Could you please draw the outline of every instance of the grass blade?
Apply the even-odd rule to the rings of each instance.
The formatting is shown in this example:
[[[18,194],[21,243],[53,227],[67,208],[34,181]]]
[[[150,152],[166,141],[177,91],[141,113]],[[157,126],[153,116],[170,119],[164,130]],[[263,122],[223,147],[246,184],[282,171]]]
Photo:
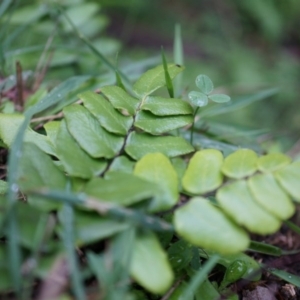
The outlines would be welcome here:
[[[219,255],[215,254],[214,254],[207,260],[203,267],[199,269],[199,270],[194,276],[189,283],[186,288],[180,296],[179,299],[187,299],[192,296],[200,285],[206,280],[207,276],[217,263],[219,259]]]
[[[102,215],[106,215],[118,219],[122,219],[127,220],[133,223],[134,225],[149,229],[156,231],[174,231],[173,225],[172,225],[157,217],[144,214],[144,213],[139,211],[117,206],[108,202],[103,201],[88,196],[84,194],[79,194],[77,195],[60,191],[37,190],[27,192],[27,194],[37,195],[57,201],[63,203],[69,203],[73,205],[77,205],[92,209]]]
[[[281,249],[275,246],[264,243],[253,241],[252,240],[248,249],[250,251],[256,252],[268,255],[276,256],[280,256],[283,254]]]
[[[17,178],[20,159],[22,155],[22,146],[25,132],[30,123],[32,116],[44,110],[61,101],[67,93],[74,88],[74,85],[86,81],[88,77],[84,76],[74,77],[67,80],[55,88],[44,98],[34,106],[28,109],[28,110],[25,114],[25,118],[19,130],[11,147],[8,163],[8,181],[7,204],[7,209],[6,218],[7,222],[8,250],[8,259],[11,276],[14,289],[19,294],[21,290],[21,275],[20,271],[21,265],[21,253],[18,240],[19,231],[18,228],[18,223],[15,210],[15,206],[17,201],[18,191]]]
[[[300,235],[300,227],[293,223],[294,222],[288,221],[283,222],[292,230],[296,233]]]
[[[62,210],[62,216],[61,220],[63,227],[63,232],[62,236],[63,242],[65,246],[71,279],[72,286],[75,297],[79,300],[83,300],[86,299],[81,277],[80,274],[79,266],[74,246],[75,235],[74,230],[74,213],[73,206],[68,203],[64,203]]]
[[[270,273],[277,276],[278,277],[286,281],[287,282],[292,284],[300,288],[300,277],[287,272],[282,270],[280,270],[273,268],[267,268],[266,270]]]
[[[163,47],[161,47],[161,53],[162,59],[164,70],[166,84],[170,98],[174,98],[174,90],[172,81],[168,70],[166,58],[164,52]]]
[[[116,71],[116,67],[108,60],[106,58],[87,38],[80,32],[72,21],[64,10],[59,6],[58,7],[58,8],[61,13],[66,19],[73,29],[73,30],[77,35],[88,47],[100,60],[103,64],[107,66],[108,68],[109,69],[114,72]],[[130,82],[126,75],[124,74],[119,70],[118,71],[118,72],[123,80],[129,85],[130,85]]]
[[[251,95],[243,96],[226,103],[211,107],[201,111],[200,116],[203,117],[209,117],[223,114],[232,112],[247,106],[253,103],[258,101],[263,100],[278,93],[279,89],[277,88],[271,88],[273,89],[268,89]]]
[[[1,3],[0,8],[0,19],[1,17],[6,11],[12,2],[12,0],[5,0]]]
[[[175,32],[173,49],[174,63],[179,65],[183,65],[184,63],[184,55],[182,37],[181,32],[181,28],[180,24],[176,24],[175,27]],[[175,89],[174,87],[175,93],[175,98],[180,96],[182,88],[183,74],[181,73],[174,79],[174,83]]]

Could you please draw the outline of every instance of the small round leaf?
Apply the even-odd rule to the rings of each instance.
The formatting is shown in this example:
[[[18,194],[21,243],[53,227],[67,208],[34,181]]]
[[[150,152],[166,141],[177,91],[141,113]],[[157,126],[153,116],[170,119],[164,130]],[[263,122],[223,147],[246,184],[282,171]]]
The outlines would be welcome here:
[[[214,95],[210,95],[209,98],[211,100],[214,102],[219,103],[223,103],[228,102],[232,99],[227,95],[223,94],[212,94]]]
[[[209,77],[205,75],[201,74],[202,75],[197,76],[196,81],[195,80],[197,86],[200,90],[202,92],[205,94],[207,94],[211,93],[214,88],[213,83]]]
[[[204,93],[193,91],[191,91],[188,95],[189,98],[192,104],[198,107],[202,107],[207,105],[208,101],[208,97]]]

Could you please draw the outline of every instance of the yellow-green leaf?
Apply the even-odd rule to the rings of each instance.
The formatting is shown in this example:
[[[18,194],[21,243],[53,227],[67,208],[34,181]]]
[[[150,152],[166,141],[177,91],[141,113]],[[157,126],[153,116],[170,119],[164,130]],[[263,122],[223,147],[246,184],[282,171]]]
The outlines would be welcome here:
[[[155,115],[161,116],[174,115],[182,115],[191,114],[193,113],[193,109],[191,105],[187,102],[182,100],[183,99],[168,98],[164,98],[155,96],[148,96],[141,107],[143,111],[144,110],[148,110]]]
[[[161,65],[149,70],[143,74],[133,86],[133,89],[137,96],[141,97],[141,98],[152,93],[156,90],[166,85],[165,78],[165,74],[164,70],[163,65]],[[182,66],[177,65],[173,64],[168,64],[168,71],[171,79],[172,79],[178,74],[183,71],[184,67]]]
[[[66,107],[63,111],[67,125],[69,131],[73,137],[82,148],[91,156],[95,158],[99,158],[102,157],[107,158],[111,158],[115,156],[120,150],[124,142],[124,138],[111,133],[102,128],[100,124],[94,116],[84,107],[80,105],[71,105]]]
[[[236,222],[241,225],[246,227],[250,231],[254,233],[263,234],[261,235],[275,233],[280,227],[280,222],[278,218],[271,214],[256,202],[253,198],[248,188],[247,184],[245,180],[239,180],[223,187],[218,190],[217,195],[217,200],[223,210]]]
[[[106,87],[101,87],[101,91],[110,102],[116,109],[125,110],[129,115],[133,116],[139,104],[139,100],[131,96],[127,93],[121,88],[117,86],[104,86]]]
[[[174,157],[190,153],[195,150],[186,140],[181,137],[167,136],[157,136],[157,137],[147,134],[138,134],[134,132],[129,135],[125,149],[126,153],[136,160],[141,158],[145,155],[149,153],[160,152],[164,154],[169,157]]]
[[[64,174],[56,167],[50,157],[38,148],[35,144],[31,143],[25,143],[23,148],[22,153],[18,176],[18,182],[22,190],[25,191],[46,187],[56,189],[65,189],[66,182],[66,178]]]
[[[172,130],[186,126],[193,123],[193,119],[192,115],[165,116],[156,116],[149,112],[144,111],[140,111],[136,116],[135,127],[139,128],[146,132],[157,135],[168,132]]]
[[[250,242],[248,235],[243,229],[238,226],[219,209],[208,201],[209,200],[199,197],[194,197],[186,205],[182,206],[175,211],[174,222],[175,228],[179,235],[191,243],[200,247],[218,252],[224,254],[231,254],[243,251],[247,248]]]
[[[292,198],[298,202],[300,202],[300,164],[298,163],[294,163],[284,167],[276,172],[275,175],[276,178],[287,193],[291,195]]]
[[[178,187],[178,179],[177,174],[170,161],[166,156],[160,153],[151,153],[146,155],[141,159],[137,162],[134,170],[134,174],[148,181],[156,183],[158,187],[155,197],[151,202],[149,208],[150,212],[155,212],[169,209],[174,206],[177,202],[179,198]]]
[[[97,177],[89,181],[85,187],[84,192],[88,195],[95,197],[103,201],[108,201],[120,205],[130,205],[139,202],[143,200],[152,198],[156,193],[156,185],[131,174],[113,171],[107,173],[105,179]]]
[[[93,114],[104,128],[109,132],[118,134],[122,135],[126,135],[133,122],[132,117],[127,117],[123,115],[114,108],[113,105],[102,96],[91,91],[87,91],[79,95],[83,102],[85,107]]]
[[[100,174],[105,168],[107,163],[104,161],[90,157],[77,143],[73,137],[72,137],[67,128],[66,121],[64,120],[61,122],[59,130],[57,134],[56,140],[56,144],[57,154],[65,170],[69,175],[82,178],[88,179],[95,175]]]
[[[24,116],[19,114],[0,114],[0,138],[7,147],[10,147],[18,131],[24,120]],[[38,133],[34,131],[30,128],[28,128],[25,133],[24,140],[26,142],[30,142],[36,145],[42,150],[47,153],[51,155],[56,155],[55,149],[50,141],[47,136]]]
[[[255,200],[263,207],[268,211],[273,214],[280,219],[287,219],[292,216],[295,210],[295,207],[289,197],[280,186],[279,186],[274,177],[270,172],[265,174],[259,174],[252,177],[248,180],[248,185],[253,195]]]
[[[225,158],[224,163],[222,167],[222,172],[227,176],[231,178],[240,179],[253,174],[257,169],[257,155],[253,150],[247,149],[239,149]]]
[[[277,170],[287,165],[291,162],[291,158],[281,153],[272,153],[260,157],[258,158],[257,163],[258,169],[263,172],[272,172]]]
[[[187,169],[183,177],[182,182],[183,188],[187,191],[193,194],[203,194],[216,189],[222,184],[222,177],[221,168],[223,161],[223,156],[221,152],[217,150],[211,149],[206,149],[201,151],[196,152],[189,162]]]
[[[155,294],[162,294],[167,291],[170,287],[173,281],[174,275],[168,260],[167,254],[161,246],[156,236],[153,233],[149,232],[143,234],[136,237],[134,244],[132,248],[133,250],[130,271],[131,276],[143,287],[147,290]]]

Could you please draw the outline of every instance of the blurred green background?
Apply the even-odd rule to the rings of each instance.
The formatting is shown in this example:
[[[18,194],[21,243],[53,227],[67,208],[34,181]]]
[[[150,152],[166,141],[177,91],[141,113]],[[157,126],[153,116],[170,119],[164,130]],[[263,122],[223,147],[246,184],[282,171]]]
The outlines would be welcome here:
[[[40,64],[48,67],[42,84],[50,87],[55,85],[60,81],[77,74],[90,74],[97,77],[99,85],[114,83],[114,74],[91,52],[64,18],[59,7],[63,8],[74,24],[112,64],[116,64],[118,54],[118,67],[132,79],[137,78],[142,71],[156,64],[161,64],[160,49],[163,45],[169,61],[173,60],[174,27],[177,23],[181,24],[185,64],[183,97],[195,86],[194,82],[196,75],[204,73],[212,79],[219,91],[229,94],[232,98],[258,92],[268,88],[279,87],[279,93],[262,101],[258,101],[244,108],[221,116],[210,117],[217,124],[225,124],[223,130],[232,126],[253,131],[263,129],[265,133],[255,136],[260,142],[264,142],[269,149],[285,151],[289,150],[299,137],[300,121],[299,99],[300,89],[300,6],[298,0],[225,0],[221,1],[213,0],[166,0],[114,0],[92,1],[83,0],[43,1],[23,1],[2,0],[0,7],[0,38],[2,42],[0,49],[0,75],[2,80],[15,73],[15,61],[20,60],[30,91]]]

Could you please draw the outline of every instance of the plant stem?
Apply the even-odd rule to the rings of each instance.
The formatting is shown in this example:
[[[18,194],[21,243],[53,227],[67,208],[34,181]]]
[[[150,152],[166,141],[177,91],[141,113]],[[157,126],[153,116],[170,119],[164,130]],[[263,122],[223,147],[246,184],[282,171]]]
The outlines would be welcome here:
[[[191,129],[190,142],[193,146],[193,136],[194,132],[195,120],[196,115],[199,109],[199,107],[197,107],[194,113],[194,114],[193,118],[194,116],[193,123]]]

